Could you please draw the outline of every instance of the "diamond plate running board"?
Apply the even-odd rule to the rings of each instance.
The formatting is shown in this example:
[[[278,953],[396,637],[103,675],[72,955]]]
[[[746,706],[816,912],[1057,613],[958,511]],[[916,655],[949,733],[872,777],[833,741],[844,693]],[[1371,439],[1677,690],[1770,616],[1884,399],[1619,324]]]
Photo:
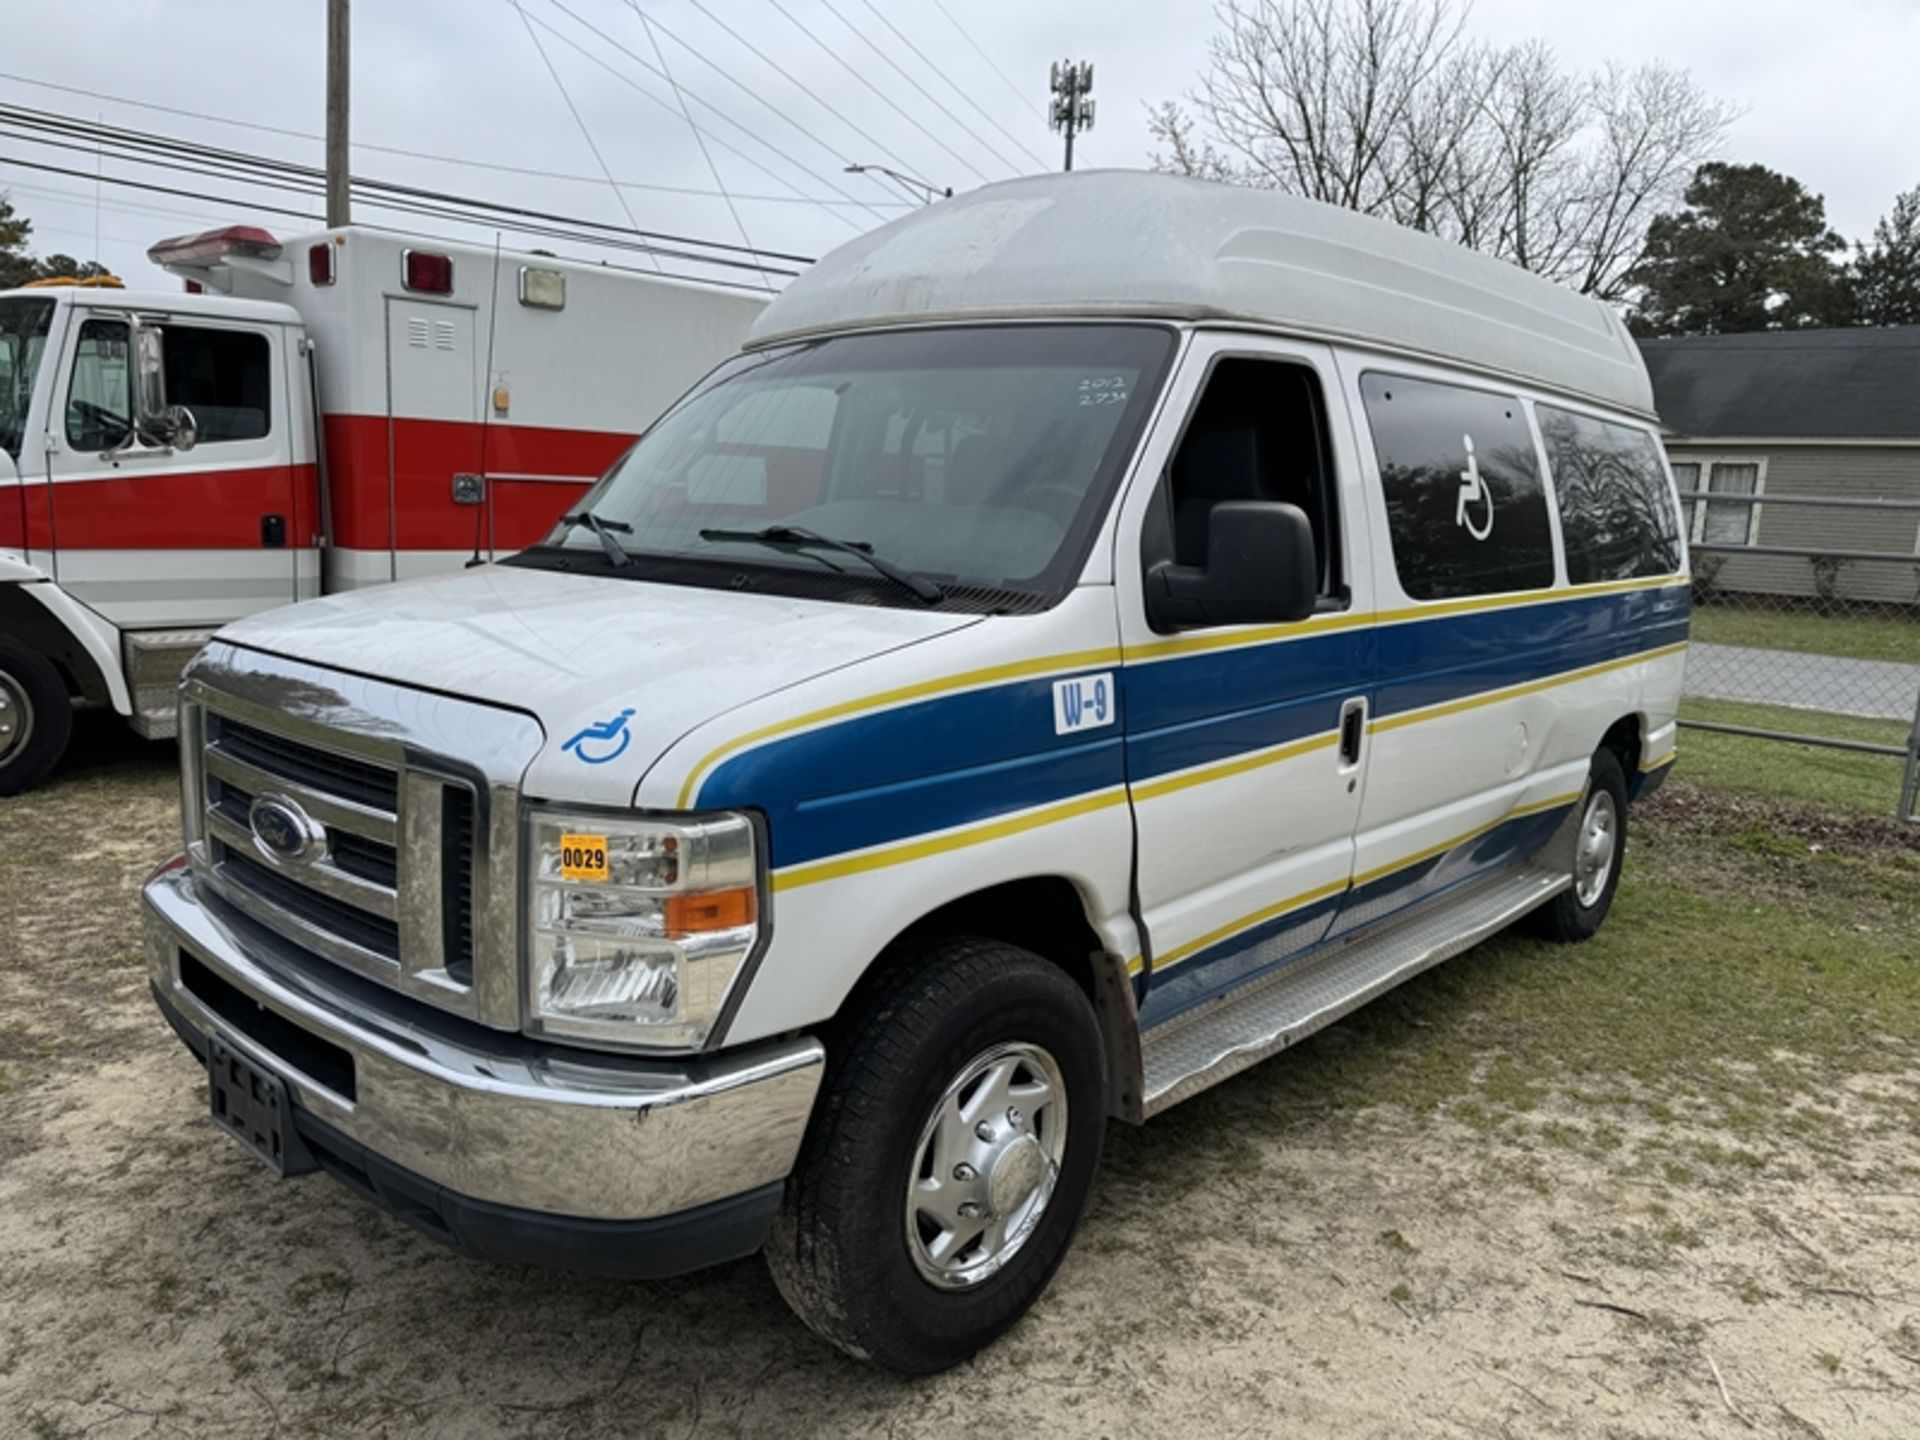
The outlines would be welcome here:
[[[1570,875],[1528,864],[1464,883],[1407,919],[1289,964],[1151,1029],[1142,1036],[1145,1114],[1150,1116],[1196,1094],[1329,1025],[1385,991],[1482,941],[1571,886]]]

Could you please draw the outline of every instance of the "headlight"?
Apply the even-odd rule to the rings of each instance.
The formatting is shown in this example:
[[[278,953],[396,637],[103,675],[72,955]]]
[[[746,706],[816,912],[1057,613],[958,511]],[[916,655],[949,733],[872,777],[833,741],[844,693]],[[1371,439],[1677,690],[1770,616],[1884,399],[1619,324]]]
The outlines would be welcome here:
[[[694,1049],[706,1043],[732,983],[760,935],[758,873],[754,830],[746,816],[726,814],[678,819],[535,812],[532,821],[528,894],[529,1031],[534,1034],[627,1046]]]

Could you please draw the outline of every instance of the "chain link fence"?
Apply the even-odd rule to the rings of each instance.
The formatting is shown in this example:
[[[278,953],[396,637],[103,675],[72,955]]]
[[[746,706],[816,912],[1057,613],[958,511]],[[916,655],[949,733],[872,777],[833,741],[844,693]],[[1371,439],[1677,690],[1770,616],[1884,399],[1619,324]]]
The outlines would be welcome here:
[[[1903,819],[1920,824],[1920,500],[1730,493],[1717,487],[1713,491],[1680,490],[1691,523],[1694,613],[1682,724],[1691,728],[1884,756],[1900,761],[1898,788],[1890,783],[1887,802]],[[1768,539],[1806,539],[1806,544],[1754,543],[1764,533]],[[1763,511],[1773,513],[1762,532]]]

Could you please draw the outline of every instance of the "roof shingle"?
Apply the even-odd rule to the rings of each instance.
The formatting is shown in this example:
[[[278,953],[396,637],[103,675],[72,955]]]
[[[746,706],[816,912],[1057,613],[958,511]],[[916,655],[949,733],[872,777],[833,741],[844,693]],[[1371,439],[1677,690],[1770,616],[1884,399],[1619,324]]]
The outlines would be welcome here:
[[[1652,381],[1657,412],[1666,427],[1684,437],[1920,439],[1920,326],[1781,331],[1643,340],[1639,342]]]

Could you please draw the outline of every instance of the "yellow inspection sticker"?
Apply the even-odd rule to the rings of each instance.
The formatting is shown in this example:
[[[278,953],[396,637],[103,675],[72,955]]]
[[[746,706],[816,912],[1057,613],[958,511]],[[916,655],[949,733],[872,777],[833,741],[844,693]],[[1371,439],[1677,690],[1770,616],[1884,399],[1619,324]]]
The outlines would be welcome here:
[[[605,835],[563,833],[560,838],[561,875],[563,879],[579,881],[605,881],[609,878],[607,843]]]

